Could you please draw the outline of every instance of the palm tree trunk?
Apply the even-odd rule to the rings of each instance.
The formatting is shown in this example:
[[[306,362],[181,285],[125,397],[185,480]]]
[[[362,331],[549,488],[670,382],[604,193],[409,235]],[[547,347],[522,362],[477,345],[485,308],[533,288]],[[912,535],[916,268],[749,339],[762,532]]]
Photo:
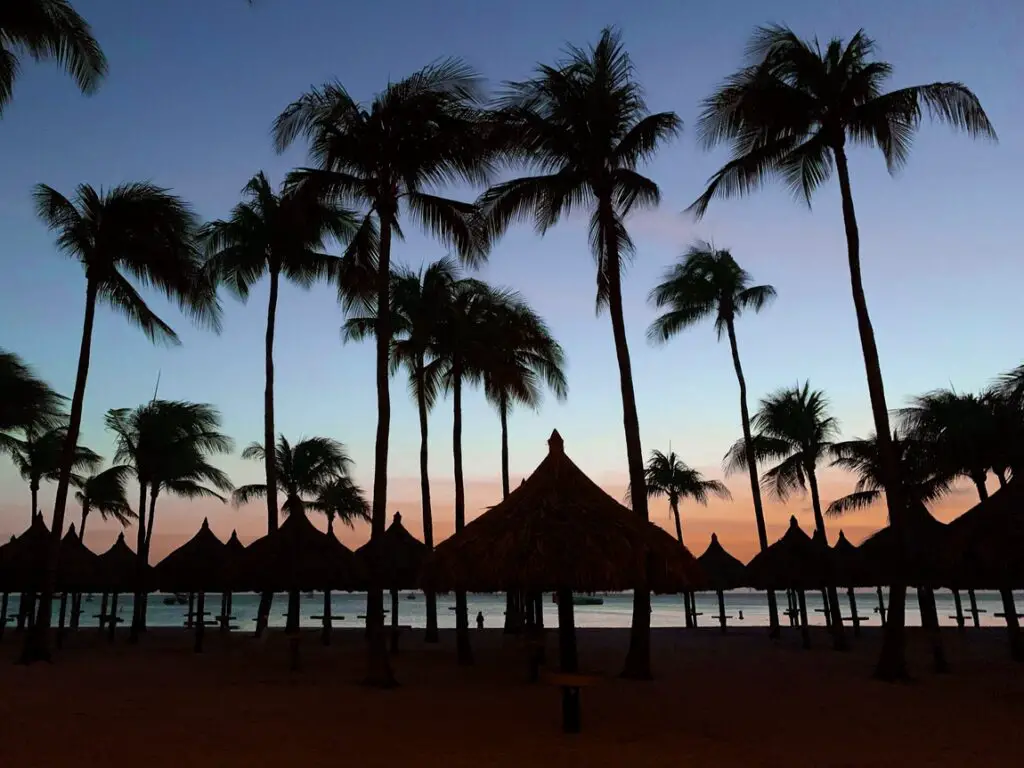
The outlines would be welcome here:
[[[160,488],[158,484],[152,484],[149,502],[149,511],[146,529],[145,551],[142,557],[141,572],[137,589],[140,593],[138,598],[141,604],[141,621],[140,628],[143,633],[147,630],[148,607],[148,599],[149,593],[148,584],[143,583],[143,578],[148,571],[148,567],[150,563],[151,543],[154,527],[155,507]]]
[[[423,355],[421,354],[416,364],[417,390],[416,395],[421,437],[420,452],[420,469],[421,499],[424,541],[428,552],[432,552],[434,544],[433,539],[432,517],[428,459],[428,413],[425,392],[425,372]],[[428,589],[425,593],[426,611],[426,623],[425,642],[436,643],[439,639],[437,619],[437,606],[436,593]]]
[[[1012,661],[1024,663],[1024,642],[1022,638],[1019,619],[1012,590],[1008,588],[1001,588],[999,591],[1004,611]]]
[[[830,618],[830,622],[835,650],[848,650],[849,646],[845,634],[838,594],[834,579],[831,573],[827,573],[828,581],[826,589],[827,599],[826,609]],[[809,465],[806,469],[811,496],[816,528],[819,532],[825,551],[825,562],[828,566],[832,561],[828,549],[826,528],[821,508],[820,495],[814,467]]]
[[[462,451],[462,375],[460,362],[456,358],[452,367],[453,416],[453,446],[455,490],[454,511],[456,533],[462,531],[465,525],[465,500]],[[467,596],[465,590],[457,590],[455,594],[456,604],[456,634],[458,662],[463,665],[472,664],[473,658],[469,635]]]
[[[862,280],[859,247],[859,234],[852,196],[847,159],[843,147],[839,145],[833,148],[840,185],[852,292],[865,367],[873,419],[882,469],[885,473],[884,485],[890,523],[899,551],[906,547],[904,524],[905,500],[899,470],[891,439],[891,432],[878,351],[868,310]],[[906,590],[905,577],[898,573],[890,590],[889,618],[883,636],[883,646],[875,672],[876,677],[889,681],[907,678],[904,631]]]
[[[693,628],[695,609],[693,603],[695,599],[695,595],[688,590],[684,590],[683,595],[684,602],[685,628]],[[681,546],[685,546],[683,540],[680,517],[677,500],[673,498],[669,501],[674,520],[678,542]]]
[[[765,551],[768,547],[767,534],[758,476],[756,459],[753,454],[749,412],[747,402],[747,389],[739,354],[733,318],[729,317],[727,324],[728,335],[735,372],[738,380],[742,431],[743,436],[760,550]],[[774,590],[769,589],[767,593],[769,607],[770,637],[778,638],[780,634],[778,611]]]
[[[30,483],[31,506],[30,521],[30,525],[34,522],[36,517],[40,512],[38,508],[38,496],[39,484],[38,480],[34,479]]]
[[[387,507],[387,476],[390,428],[390,394],[389,390],[391,323],[390,298],[390,257],[393,223],[397,205],[384,209],[378,205],[377,211],[380,231],[377,281],[376,346],[376,362],[377,421],[371,527],[371,540],[377,540],[385,534]],[[395,682],[384,635],[383,616],[383,591],[377,574],[372,570],[367,597],[367,643],[368,657],[367,684],[384,687],[394,686]]]
[[[936,604],[933,590],[929,587],[918,587],[917,592],[923,631],[928,638],[933,658],[933,671],[940,674],[949,672],[949,665],[945,655],[940,632]]]
[[[985,473],[972,473],[971,477],[976,487],[980,501],[986,501],[989,497],[989,493],[985,481]]]
[[[85,313],[78,366],[67,431],[62,451],[60,471],[56,493],[45,575],[38,605],[38,617],[26,637],[21,659],[24,664],[50,659],[49,636],[52,614],[52,599],[56,584],[59,550],[70,483],[71,470],[81,427],[82,414],[91,352],[91,343],[98,287],[96,281],[87,275],[87,287]]]
[[[507,397],[502,393],[498,407],[501,433],[501,463],[503,500],[507,498],[510,492],[508,430],[507,418],[508,414],[508,407]],[[506,595],[506,606],[503,630],[505,634],[515,634],[519,632],[522,622],[516,593],[510,590]]]
[[[623,309],[621,289],[621,266],[618,242],[613,233],[616,223],[610,190],[599,195],[601,234],[605,244],[605,262],[603,266],[608,284],[608,304],[619,374],[623,413],[623,423],[627,454],[627,462],[633,511],[645,520],[649,520],[649,513],[639,423]],[[632,679],[651,679],[650,650],[651,641],[650,624],[650,593],[646,583],[639,583],[635,586],[629,646],[622,675]]]
[[[80,540],[84,545],[84,540],[87,517],[88,517],[89,511],[88,505],[83,505],[81,521],[79,535]]]
[[[136,555],[136,585],[135,598],[133,602],[132,620],[129,633],[129,643],[137,643],[142,627],[141,602],[138,597],[138,592],[141,587],[141,578],[143,571],[143,556],[145,549],[146,536],[147,482],[139,477],[139,490],[140,496],[138,510],[138,521]]]
[[[268,534],[278,529],[276,454],[276,431],[274,413],[274,359],[273,355],[279,282],[279,270],[272,267],[270,271],[270,282],[265,343],[265,386],[264,409],[264,463],[267,491],[266,495],[268,522]],[[260,596],[255,633],[259,637],[266,629],[272,607],[273,591],[263,591]]]

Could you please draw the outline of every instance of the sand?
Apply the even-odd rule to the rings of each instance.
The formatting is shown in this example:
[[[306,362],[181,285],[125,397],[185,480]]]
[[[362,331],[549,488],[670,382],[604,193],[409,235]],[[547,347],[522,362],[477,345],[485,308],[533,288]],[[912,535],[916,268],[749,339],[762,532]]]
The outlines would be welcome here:
[[[452,632],[444,632],[440,646],[424,646],[417,632],[406,637],[394,664],[402,686],[385,692],[359,686],[366,653],[360,631],[336,631],[333,647],[322,648],[314,632],[302,638],[302,671],[288,672],[285,638],[278,634],[259,641],[238,634],[227,639],[209,633],[206,653],[193,655],[190,636],[179,630],[151,630],[140,647],[108,646],[93,629],[72,637],[54,664],[27,668],[7,663],[17,655],[17,637],[9,629],[0,645],[0,767],[233,766],[541,766],[806,766],[1011,765],[1021,760],[1018,730],[1024,719],[1024,668],[1009,661],[1002,633],[989,630],[944,632],[953,675],[931,675],[921,637],[911,637],[911,658],[916,682],[889,686],[869,679],[880,636],[868,631],[849,654],[834,653],[823,633],[815,633],[815,650],[802,651],[793,632],[776,646],[760,630],[737,630],[722,638],[716,630],[654,630],[654,682],[631,682],[616,678],[628,639],[627,630],[580,630],[581,667],[603,679],[583,692],[583,733],[569,737],[560,732],[559,691],[542,684],[527,685],[523,651],[498,630],[473,631],[476,665],[466,668],[455,665]],[[555,659],[556,637],[548,636],[549,658]]]

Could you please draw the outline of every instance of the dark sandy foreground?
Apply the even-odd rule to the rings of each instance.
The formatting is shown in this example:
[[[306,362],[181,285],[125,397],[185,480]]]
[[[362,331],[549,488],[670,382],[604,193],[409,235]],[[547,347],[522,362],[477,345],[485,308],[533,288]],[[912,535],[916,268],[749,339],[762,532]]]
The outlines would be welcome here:
[[[830,651],[824,634],[815,636],[816,650],[803,653],[792,636],[773,646],[761,630],[738,630],[723,638],[714,630],[654,630],[655,681],[638,683],[616,679],[627,644],[627,630],[580,630],[581,661],[585,669],[606,677],[583,694],[584,733],[573,737],[561,734],[558,690],[526,683],[523,649],[496,629],[473,633],[477,665],[462,669],[454,663],[452,632],[443,633],[441,646],[424,647],[417,632],[408,636],[394,664],[402,686],[386,692],[359,686],[366,655],[360,631],[337,632],[332,648],[322,648],[315,633],[303,637],[303,671],[288,673],[285,638],[277,634],[259,642],[238,634],[226,641],[211,632],[206,654],[193,655],[190,636],[174,630],[150,631],[141,647],[109,646],[92,630],[72,639],[54,664],[26,668],[9,663],[17,653],[17,636],[8,631],[0,647],[0,767],[31,768],[38,766],[181,768],[188,766],[475,766],[712,766],[1021,765],[1024,758],[1024,669],[1008,661],[1002,634],[985,630],[944,632],[954,674],[938,677],[930,674],[921,638],[913,636],[911,660],[918,679],[913,684],[887,685],[869,679],[880,635],[869,632],[848,655]],[[555,658],[555,635],[549,635],[549,658]]]

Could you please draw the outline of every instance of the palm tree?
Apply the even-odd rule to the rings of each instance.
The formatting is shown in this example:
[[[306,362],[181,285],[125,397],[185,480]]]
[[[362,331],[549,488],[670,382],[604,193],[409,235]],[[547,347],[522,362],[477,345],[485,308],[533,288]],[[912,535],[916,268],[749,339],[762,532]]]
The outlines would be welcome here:
[[[86,94],[94,93],[107,70],[107,63],[98,43],[93,37],[89,24],[78,14],[67,0],[16,0],[5,4],[0,11],[0,115],[11,99],[15,80],[20,68],[18,52],[29,55],[36,60],[53,60],[73,78],[81,91]]]
[[[459,277],[458,264],[447,258],[432,263],[418,273],[404,268],[393,271],[391,290],[392,335],[391,356],[392,371],[400,364],[408,370],[410,392],[416,400],[420,427],[420,472],[424,541],[429,551],[433,550],[433,535],[428,453],[428,414],[438,397],[440,385],[439,366],[433,363],[433,352],[440,318],[444,308],[449,304],[454,286]],[[376,324],[376,316],[350,318],[342,329],[345,341],[358,341],[373,335]],[[436,594],[429,590],[425,592],[426,612],[426,642],[438,642]]]
[[[43,381],[16,355],[0,348],[0,392],[4,393],[0,401],[0,451],[9,450],[10,441],[18,439],[9,433],[58,425],[67,419],[63,409],[65,399],[56,393]]]
[[[988,473],[996,462],[996,425],[992,409],[983,396],[946,390],[937,390],[912,399],[911,405],[896,411],[901,431],[909,437],[929,446],[938,474],[966,477],[974,484],[980,500],[984,501],[989,496],[986,484]]]
[[[448,305],[442,309],[434,349],[445,390],[452,393],[453,411],[453,460],[455,491],[454,498],[455,532],[460,532],[465,527],[465,496],[462,449],[462,395],[464,386],[482,381],[496,333],[499,306],[511,298],[511,294],[495,290],[479,280],[464,278],[454,284]],[[466,596],[465,591],[456,591],[456,627],[457,653],[460,664],[471,664],[473,659],[469,639],[469,629]]]
[[[491,236],[499,234],[514,220],[532,218],[538,231],[543,233],[575,207],[586,206],[590,213],[590,245],[597,262],[597,303],[609,309],[620,379],[628,467],[635,512],[646,519],[648,511],[638,416],[622,305],[621,268],[634,249],[624,221],[632,210],[657,206],[661,196],[656,184],[636,169],[679,132],[682,124],[674,112],[649,113],[630,59],[616,30],[605,28],[597,44],[586,50],[570,46],[566,59],[553,66],[540,65],[533,79],[507,84],[498,106],[510,139],[510,156],[537,174],[504,182],[489,189],[481,199]],[[624,675],[636,678],[650,678],[650,592],[638,584],[634,596],[631,637]]]
[[[84,478],[78,483],[75,497],[83,509],[79,531],[80,538],[84,541],[87,520],[90,513],[95,510],[103,520],[113,519],[123,527],[127,527],[138,515],[131,508],[126,497],[126,481],[133,471],[131,466],[124,464],[118,464]]]
[[[816,529],[823,544],[827,546],[827,536],[817,480],[817,463],[830,454],[832,446],[839,433],[839,422],[828,413],[828,402],[823,391],[810,389],[807,381],[801,386],[781,389],[763,398],[750,423],[755,432],[750,441],[754,461],[760,464],[777,463],[762,475],[762,485],[781,501],[786,501],[793,492],[806,493],[809,486]],[[828,585],[827,590],[834,642],[837,649],[846,649],[846,644],[837,592],[834,585]],[[745,440],[740,440],[733,445],[725,457],[726,471],[739,471],[749,467]]]
[[[208,256],[208,267],[217,281],[224,284],[245,303],[254,284],[269,275],[269,293],[265,341],[264,442],[273,446],[276,434],[274,416],[274,339],[280,277],[305,288],[324,278],[340,279],[344,271],[342,258],[321,253],[329,237],[347,243],[359,229],[354,214],[332,202],[298,190],[288,190],[276,195],[264,173],[260,172],[250,180],[242,190],[245,200],[234,207],[229,218],[209,223],[199,232]],[[278,526],[277,498],[273,493],[266,496],[269,533]],[[261,600],[256,631],[261,633],[269,616],[271,593],[263,593]],[[266,486],[276,486],[275,465],[272,453],[268,453],[265,464]],[[359,252],[345,254],[351,260],[358,259]]]
[[[652,451],[645,469],[646,490],[649,498],[666,497],[674,519],[677,538],[680,544],[684,545],[679,507],[680,500],[690,498],[706,507],[711,495],[730,500],[731,495],[724,484],[716,480],[705,480],[700,472],[689,467],[670,449],[667,454],[657,450]],[[687,628],[694,626],[695,607],[693,594],[686,590],[684,598]]]
[[[481,92],[479,76],[459,60],[447,59],[426,67],[404,79],[391,84],[368,105],[361,105],[338,83],[328,83],[303,95],[279,116],[274,127],[276,147],[282,151],[301,135],[309,140],[311,158],[319,167],[296,170],[292,179],[321,193],[367,210],[366,227],[379,233],[377,280],[376,378],[378,422],[375,451],[371,539],[384,535],[386,525],[387,473],[390,426],[389,366],[391,337],[390,281],[392,236],[398,234],[401,211],[413,216],[430,233],[455,248],[461,258],[468,261],[482,256],[475,206],[430,193],[427,189],[451,181],[485,182],[489,174],[491,149],[481,128]],[[370,645],[368,681],[389,687],[394,681],[383,633],[383,592],[375,583],[368,592],[369,640]]]
[[[42,481],[56,482],[59,478],[63,448],[67,431],[67,426],[59,426],[41,431],[30,429],[25,431],[24,439],[16,441],[11,447],[12,458],[21,476],[29,485],[31,497],[31,518],[43,515],[38,506],[38,494]],[[87,447],[76,445],[72,459],[72,470],[93,470],[102,462],[102,458]]]
[[[356,521],[370,522],[369,505],[361,489],[348,476],[341,476],[328,481],[319,491],[315,499],[306,505],[324,514],[328,524],[328,534],[333,536],[333,527],[335,519],[352,529]]]
[[[736,376],[738,381],[742,432],[745,445],[749,446],[752,440],[747,400],[747,390],[737,345],[735,326],[736,317],[747,309],[757,313],[775,297],[775,289],[769,285],[751,285],[752,276],[738,265],[728,250],[718,250],[708,242],[698,241],[683,254],[682,260],[664,273],[662,281],[650,294],[650,301],[659,309],[668,309],[648,328],[648,339],[657,342],[666,342],[677,333],[713,315],[719,340],[724,332],[728,337]],[[753,453],[747,448],[747,464],[760,548],[763,552],[768,546],[767,535],[756,463]],[[768,590],[771,637],[777,637],[780,631],[774,591]]]
[[[149,563],[150,548],[155,519],[156,500],[162,491],[188,498],[211,497],[223,500],[220,495],[205,486],[209,484],[222,491],[231,490],[232,486],[226,475],[206,461],[209,455],[228,453],[232,447],[232,440],[220,432],[221,420],[219,412],[209,404],[162,400],[154,400],[134,409],[121,408],[109,410],[105,417],[106,427],[114,433],[116,446],[115,461],[132,466],[139,486],[137,549],[140,577]],[[130,639],[134,643],[145,628],[146,612],[146,592],[140,580],[136,593]]]
[[[503,499],[510,494],[508,430],[508,417],[511,407],[516,404],[537,410],[542,400],[542,385],[546,384],[560,401],[567,397],[567,383],[564,371],[565,359],[562,347],[557,343],[543,319],[520,297],[512,295],[496,307],[497,313],[488,327],[494,331],[493,342],[490,346],[490,355],[482,370],[485,396],[498,410],[501,432],[501,462]],[[505,631],[512,632],[518,628],[522,614],[512,592],[506,595]]]
[[[91,351],[92,331],[97,303],[102,300],[143,330],[152,342],[179,343],[175,332],[152,311],[124,274],[131,274],[142,284],[158,288],[196,320],[219,331],[220,310],[212,284],[204,278],[201,261],[194,243],[197,219],[187,204],[167,190],[147,183],[128,183],[100,192],[87,185],[78,186],[74,202],[46,185],[38,185],[34,195],[37,214],[57,236],[57,247],[82,265],[86,274],[85,314],[77,373],[54,507],[50,563],[47,584],[39,606],[39,618],[28,635],[23,660],[28,661],[49,658],[48,642],[52,589],[71,476],[73,450],[79,435]]]
[[[747,194],[771,177],[781,177],[797,198],[809,204],[814,191],[828,180],[834,167],[839,179],[852,289],[875,428],[888,481],[886,499],[896,535],[902,538],[901,513],[904,509],[898,482],[896,455],[889,443],[890,428],[879,359],[861,278],[859,235],[852,195],[846,151],[847,143],[879,148],[892,174],[908,161],[912,140],[925,114],[975,137],[995,137],[995,132],[976,95],[960,82],[939,82],[883,92],[882,88],[892,72],[891,64],[874,59],[875,42],[860,30],[847,42],[833,38],[823,50],[817,41],[804,41],[786,26],[758,27],[747,47],[748,64],[729,77],[717,91],[705,100],[697,131],[707,149],[727,142],[733,158],[712,177],[704,194],[690,207],[700,217],[714,198]],[[876,674],[888,680],[906,677],[904,633],[905,586],[893,585],[883,647]]]

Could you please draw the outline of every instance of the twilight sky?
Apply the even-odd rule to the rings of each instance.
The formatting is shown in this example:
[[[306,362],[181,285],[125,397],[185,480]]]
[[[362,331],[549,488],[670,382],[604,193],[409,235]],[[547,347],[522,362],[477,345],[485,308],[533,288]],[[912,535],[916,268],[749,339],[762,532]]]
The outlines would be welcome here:
[[[308,86],[336,77],[358,98],[368,99],[387,84],[442,56],[462,56],[492,83],[525,77],[537,62],[557,59],[565,42],[592,43],[606,24],[620,26],[653,110],[675,110],[685,123],[684,134],[646,169],[662,187],[663,206],[631,218],[638,253],[625,278],[624,299],[645,452],[670,447],[715,477],[724,451],[739,434],[737,390],[728,350],[708,323],[656,349],[643,336],[653,314],[645,299],[663,269],[695,238],[711,239],[780,294],[774,306],[738,322],[739,342],[752,399],[805,378],[828,393],[847,436],[870,432],[870,413],[848,281],[837,185],[821,190],[810,212],[778,185],[743,200],[715,202],[702,223],[681,214],[724,158],[698,149],[692,130],[701,98],[740,64],[744,43],[755,24],[785,22],[803,36],[849,36],[863,26],[895,69],[892,87],[937,80],[963,80],[978,94],[1000,136],[1000,144],[973,141],[926,123],[907,168],[892,180],[878,155],[855,150],[851,161],[866,284],[891,407],[934,387],[978,388],[1024,358],[1018,333],[1021,262],[1020,174],[1024,167],[1024,109],[1018,92],[1024,75],[1024,8],[1011,0],[964,3],[793,0],[775,1],[770,17],[757,0],[704,5],[652,0],[634,2],[530,0],[512,4],[462,0],[352,0],[261,0],[251,9],[242,0],[137,2],[76,0],[109,57],[110,73],[98,94],[86,99],[55,66],[26,61],[12,102],[0,122],[4,174],[0,175],[0,345],[25,357],[57,390],[71,394],[85,297],[82,270],[59,255],[31,209],[30,190],[42,181],[70,195],[81,181],[100,186],[145,179],[173,188],[208,218],[225,215],[249,176],[263,168],[275,183],[305,158],[303,146],[277,157],[268,136],[272,119]],[[569,399],[511,419],[511,461],[515,484],[541,460],[552,427],[562,432],[569,455],[617,498],[624,492],[626,472],[617,376],[608,315],[594,315],[594,269],[583,220],[573,219],[538,239],[528,226],[513,230],[497,247],[479,276],[520,290],[551,325],[569,357]],[[98,312],[82,441],[107,456],[113,452],[101,418],[108,408],[136,405],[150,397],[159,371],[161,397],[214,402],[240,447],[261,436],[266,285],[256,288],[247,306],[225,295],[225,329],[219,337],[198,331],[158,298],[152,303],[180,333],[182,348],[157,348],[107,309]],[[357,479],[370,486],[375,420],[371,347],[340,344],[341,314],[327,285],[306,292],[287,286],[282,290],[277,333],[277,426],[289,436],[325,434],[345,441],[357,463]],[[498,421],[477,393],[466,400],[464,442],[470,519],[500,497]],[[393,386],[389,506],[418,531],[418,433],[414,407],[400,378]],[[689,546],[701,552],[713,528],[739,556],[751,555],[756,539],[743,477],[729,478],[735,501],[684,511]],[[154,554],[161,555],[208,514],[216,531],[258,535],[266,524],[260,510],[167,501],[159,509]],[[451,532],[451,404],[441,403],[430,420],[438,534]],[[28,521],[28,490],[5,459],[0,462],[0,535],[20,531]],[[444,255],[442,248],[408,226],[395,258],[414,267]],[[791,513],[810,523],[809,504],[800,499],[768,506],[769,524],[779,532]],[[260,467],[230,456],[220,462],[238,484],[258,480]],[[855,541],[884,520],[876,510],[842,522]],[[849,490],[850,479],[826,473],[822,495],[828,500]],[[973,497],[957,493],[939,511],[948,515],[965,508]],[[97,547],[114,534],[95,525]],[[42,505],[48,516],[52,489],[45,489]],[[651,513],[667,523],[664,504]]]

